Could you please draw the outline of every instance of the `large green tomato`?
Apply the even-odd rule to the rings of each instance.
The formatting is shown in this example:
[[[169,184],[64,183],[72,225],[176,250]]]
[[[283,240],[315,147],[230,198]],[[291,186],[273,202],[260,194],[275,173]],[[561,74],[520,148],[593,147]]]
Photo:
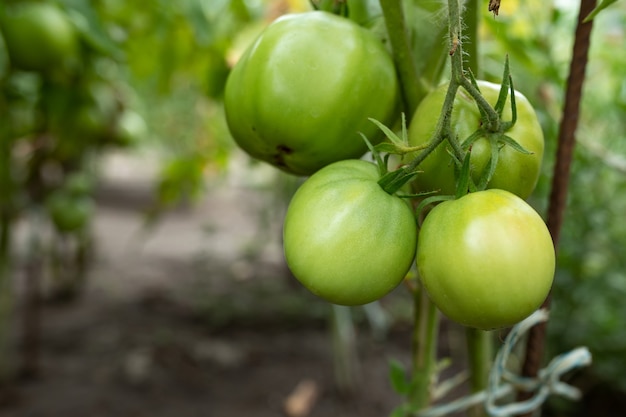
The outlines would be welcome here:
[[[492,189],[469,194],[459,199],[441,203],[428,213],[419,232],[419,236],[416,261],[421,280],[431,299],[446,316],[461,324],[486,330],[510,326],[522,320],[540,306],[550,291],[555,271],[555,254],[550,234],[542,218],[522,199],[507,191]]]
[[[288,208],[284,224],[284,250],[287,263],[294,276],[310,291],[332,303],[346,305],[361,305],[377,300],[392,290],[401,282],[412,265],[415,255],[417,232],[413,211],[407,203],[398,197],[386,193],[378,184],[379,175],[375,165],[361,160],[344,160],[329,165],[316,172],[297,190]]]
[[[375,143],[382,139],[381,131],[367,118],[374,118],[389,125],[396,119],[399,100],[399,89],[393,61],[383,44],[373,33],[347,19],[324,12],[316,11],[283,16],[272,23],[248,49],[234,67],[225,86],[225,110],[229,128],[237,144],[252,156],[270,163],[288,172],[299,175],[309,175],[329,163],[343,159],[358,158],[366,152],[367,148],[359,132]]]
[[[527,99],[517,91],[515,97],[517,112],[517,123],[505,133],[533,154],[524,154],[508,146],[502,147],[499,152],[498,164],[488,187],[507,190],[525,199],[532,193],[538,181],[544,150],[544,138],[536,113]],[[446,141],[435,149],[420,165],[421,173],[413,184],[418,192],[437,191],[442,194],[455,194],[455,184],[454,164],[452,160],[450,147]],[[439,87],[425,97],[418,107],[411,121],[409,131],[409,144],[416,146],[425,144],[430,140],[435,130],[447,90],[447,83]],[[481,123],[480,113],[474,100],[460,87],[454,102],[451,125],[454,134],[462,141],[467,138],[479,128]],[[478,182],[481,174],[487,165],[491,155],[488,139],[481,138],[472,145],[470,160],[473,180]],[[491,105],[495,105],[498,98],[500,85],[478,80],[479,87],[484,97]],[[505,121],[511,120],[510,96],[502,114]]]
[[[47,71],[64,66],[77,57],[78,49],[78,36],[73,25],[63,11],[52,4],[30,1],[16,3],[6,7],[5,12],[0,18],[0,28],[4,35],[6,45],[12,65],[20,69],[30,71]]]

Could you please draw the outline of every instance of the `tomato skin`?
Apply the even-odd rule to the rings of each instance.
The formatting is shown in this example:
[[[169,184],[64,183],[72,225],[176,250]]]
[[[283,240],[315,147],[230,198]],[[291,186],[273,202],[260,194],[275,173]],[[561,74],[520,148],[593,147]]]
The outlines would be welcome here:
[[[544,136],[536,114],[531,104],[521,93],[516,92],[517,123],[506,134],[515,140],[533,154],[523,154],[508,146],[501,147],[497,168],[487,188],[495,188],[507,190],[525,199],[532,193],[538,181],[544,150]],[[440,194],[455,195],[455,185],[454,166],[449,152],[450,148],[446,141],[435,149],[420,165],[421,173],[413,184],[417,192],[439,190]],[[447,83],[438,87],[425,97],[414,114],[409,129],[409,143],[414,146],[425,144],[430,140],[435,130],[447,90]],[[451,121],[452,130],[461,142],[467,138],[480,127],[480,113],[473,99],[460,87],[455,99]],[[473,179],[477,183],[490,158],[490,147],[487,139],[482,138],[473,144],[470,159]],[[500,85],[478,80],[478,85],[485,99],[492,105],[496,104],[498,98]],[[502,114],[505,121],[511,120],[510,96]]]
[[[407,203],[398,197],[388,194],[378,185],[378,171],[375,165],[361,160],[344,160],[329,165],[316,172],[298,189],[289,205],[284,224],[284,250],[287,263],[294,276],[310,291],[332,303],[344,305],[361,305],[377,300],[392,290],[401,282],[412,265],[415,255],[417,232],[413,211]]]
[[[6,8],[5,14],[1,16],[0,27],[4,35],[6,45],[11,61],[15,67],[28,71],[47,71],[57,66],[67,64],[69,60],[76,59],[78,52],[78,36],[74,27],[62,10],[50,4],[27,1],[26,2],[13,4]]]
[[[342,159],[359,158],[368,150],[359,132],[363,132],[373,144],[382,139],[381,131],[366,118],[374,118],[386,124],[393,124],[399,104],[399,87],[392,58],[380,40],[372,33],[347,19],[324,12],[315,11],[283,16],[273,22],[247,50],[231,71],[225,89],[225,112],[231,134],[239,146],[253,157],[267,162],[287,172],[298,175],[309,175],[328,164]]]
[[[426,217],[420,229],[416,261],[421,280],[431,299],[447,317],[464,325],[486,330],[510,326],[522,320],[538,308],[548,295],[553,281],[555,266],[555,252],[550,234],[542,218],[522,199],[507,191],[492,189],[468,194],[460,199],[444,202],[435,207]]]

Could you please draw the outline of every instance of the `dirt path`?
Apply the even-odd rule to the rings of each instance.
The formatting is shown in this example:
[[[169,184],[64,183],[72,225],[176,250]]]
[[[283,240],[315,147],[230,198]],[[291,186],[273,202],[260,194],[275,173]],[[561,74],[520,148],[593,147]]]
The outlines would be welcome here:
[[[0,409],[1,417],[136,417],[147,416],[258,417],[285,416],[285,401],[301,381],[308,381],[315,398],[308,410],[311,417],[358,416],[387,416],[399,400],[387,381],[387,360],[391,358],[407,361],[409,342],[407,327],[393,328],[386,342],[376,340],[363,322],[361,311],[356,353],[360,362],[358,395],[341,396],[335,385],[332,348],[328,322],[329,307],[300,289],[289,276],[282,259],[279,228],[280,208],[268,216],[267,191],[235,178],[228,187],[212,188],[197,206],[168,213],[150,232],[143,231],[141,210],[150,200],[150,164],[141,165],[145,172],[128,166],[129,161],[113,160],[101,191],[94,230],[98,254],[81,297],[71,304],[44,306],[40,377],[17,384],[15,400]]]

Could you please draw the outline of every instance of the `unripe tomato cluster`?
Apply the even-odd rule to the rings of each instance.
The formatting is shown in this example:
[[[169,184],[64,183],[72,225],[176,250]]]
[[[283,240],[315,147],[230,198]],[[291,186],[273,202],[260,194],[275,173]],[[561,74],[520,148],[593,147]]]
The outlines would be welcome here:
[[[131,146],[146,134],[147,128],[143,118],[128,106],[130,89],[119,80],[98,69],[102,62],[115,62],[114,52],[93,41],[90,25],[80,9],[73,9],[69,3],[63,7],[53,2],[34,0],[3,3],[0,7],[0,49],[6,62],[6,80],[28,79],[33,88],[16,89],[6,96],[9,108],[24,109],[23,114],[32,113],[32,117],[18,116],[21,112],[9,112],[11,143],[21,141],[25,147],[31,147],[36,155],[24,168],[24,178],[32,179],[26,188],[36,189],[29,201],[45,208],[51,223],[57,231],[64,234],[81,233],[85,232],[94,211],[93,190],[77,186],[77,179],[92,175],[85,162],[92,154],[105,148]],[[46,170],[56,174],[47,175]]]
[[[548,295],[554,274],[555,258],[551,237],[541,217],[524,201],[536,186],[543,153],[544,139],[533,108],[523,96],[516,92],[517,122],[505,133],[529,152],[525,154],[501,145],[497,164],[487,188],[438,205],[427,214],[419,230],[411,201],[384,190],[379,181],[385,168],[359,159],[367,149],[360,132],[375,144],[381,137],[370,117],[390,126],[399,115],[397,83],[393,61],[381,41],[367,30],[346,19],[323,12],[311,12],[280,17],[261,34],[232,69],[225,88],[225,111],[230,132],[239,146],[253,156],[289,173],[310,176],[292,197],[284,223],[284,251],[288,266],[304,287],[333,304],[359,305],[378,300],[396,287],[403,280],[416,260],[420,281],[432,300],[447,317],[467,326],[488,329],[510,326],[530,315]],[[458,171],[445,142],[425,158],[414,183],[414,190],[455,194]],[[424,99],[410,121],[409,144],[417,147],[428,143],[435,130],[446,90],[445,86],[435,90]],[[452,123],[454,134],[463,140],[481,127],[481,115],[473,100],[461,90],[454,104]],[[479,139],[472,145],[470,162],[472,179],[476,182],[489,162],[493,140]],[[493,106],[497,100],[500,86],[478,81],[484,97]],[[501,117],[511,118],[510,105]]]
[[[52,4],[27,1],[22,3],[15,3],[5,8],[4,14],[0,15],[0,26],[11,61],[18,68],[29,71],[51,71],[58,67],[69,67],[77,63],[79,48],[79,38],[74,27],[64,12]]]

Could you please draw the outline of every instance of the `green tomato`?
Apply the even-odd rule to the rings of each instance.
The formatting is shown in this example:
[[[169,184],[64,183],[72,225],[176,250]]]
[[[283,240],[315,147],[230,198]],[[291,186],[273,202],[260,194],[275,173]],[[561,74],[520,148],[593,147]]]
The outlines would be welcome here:
[[[382,43],[374,34],[347,19],[324,12],[316,11],[282,16],[269,26],[247,50],[231,71],[225,89],[225,108],[228,125],[232,135],[238,145],[252,156],[296,175],[309,175],[328,164],[343,159],[357,158],[368,151],[360,131],[374,144],[382,139],[382,132],[367,118],[374,118],[388,125],[395,121],[399,100],[399,89],[393,61]]]
[[[377,183],[379,176],[377,167],[371,163],[359,160],[344,160],[329,165],[316,172],[300,187],[289,204],[284,223],[284,250],[287,263],[294,276],[310,291],[332,303],[344,305],[361,305],[377,300],[392,290],[403,280],[414,261],[417,235],[415,217],[408,203],[398,197],[387,193]]]
[[[536,113],[527,99],[517,91],[515,97],[517,112],[517,123],[505,133],[533,154],[524,154],[507,145],[500,149],[497,167],[487,188],[497,188],[507,190],[525,199],[532,193],[538,181],[544,150],[544,138]],[[414,185],[416,192],[437,191],[441,194],[455,194],[456,185],[453,160],[450,154],[451,150],[447,141],[437,147],[420,165],[421,174],[417,177]],[[411,121],[409,131],[409,143],[414,146],[424,145],[430,140],[435,130],[447,90],[447,83],[440,86],[425,97],[418,107]],[[461,141],[467,138],[480,127],[481,117],[475,101],[461,87],[455,99],[451,119],[452,132]],[[472,145],[470,158],[472,178],[478,182],[491,157],[489,141],[485,138],[481,138]],[[479,87],[484,97],[491,105],[495,105],[498,98],[500,85],[478,80]],[[505,121],[511,120],[510,93],[502,116]]]
[[[110,144],[122,147],[134,146],[147,136],[148,132],[148,127],[143,117],[135,111],[131,109],[125,109],[118,116],[113,133],[110,138],[111,140]]]
[[[524,319],[540,306],[549,293],[553,280],[555,268],[555,252],[550,234],[544,222],[534,209],[522,199],[507,191],[492,189],[469,194],[457,200],[443,202],[427,214],[419,233],[416,261],[421,280],[434,304],[449,318],[464,325],[486,330],[510,326]]]
[[[64,66],[78,57],[78,36],[73,25],[63,11],[51,4],[31,1],[21,3],[16,3],[6,7],[5,12],[0,18],[0,28],[3,32],[10,59],[14,66],[23,70],[44,72]]]
[[[51,220],[57,230],[62,233],[70,233],[82,230],[86,227],[93,215],[94,209],[94,204],[92,199],[87,196],[77,196],[71,195],[62,191],[51,193],[46,202],[46,206]]]
[[[92,175],[91,175],[85,171],[76,171],[68,174],[65,178],[61,188],[63,193],[67,193],[68,197],[80,198],[89,196],[93,193],[95,185],[95,181]]]

